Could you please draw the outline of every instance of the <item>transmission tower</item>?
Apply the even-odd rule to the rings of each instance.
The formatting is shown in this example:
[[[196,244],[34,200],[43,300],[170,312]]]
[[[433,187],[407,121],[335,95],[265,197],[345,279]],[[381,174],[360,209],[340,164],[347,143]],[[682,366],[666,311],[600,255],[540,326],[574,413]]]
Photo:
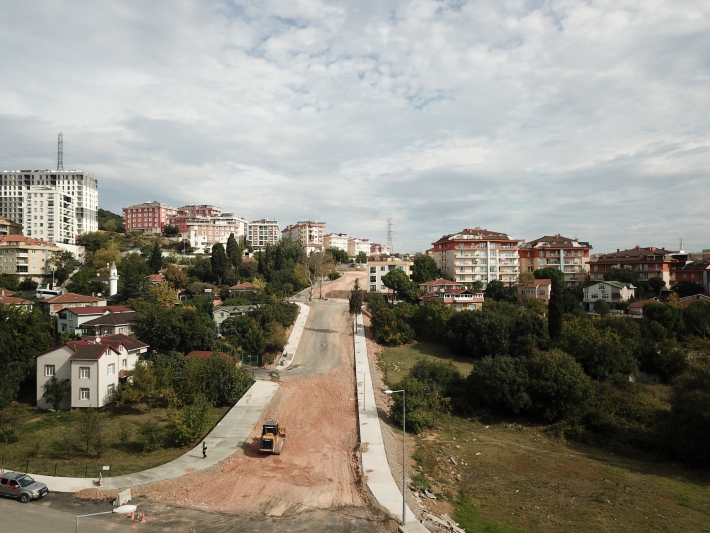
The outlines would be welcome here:
[[[64,170],[63,165],[63,134],[61,131],[58,136],[58,150],[57,169],[58,171],[62,171]]]
[[[392,219],[391,217],[387,219],[387,246],[389,247],[390,253],[393,253],[393,248],[392,227]]]

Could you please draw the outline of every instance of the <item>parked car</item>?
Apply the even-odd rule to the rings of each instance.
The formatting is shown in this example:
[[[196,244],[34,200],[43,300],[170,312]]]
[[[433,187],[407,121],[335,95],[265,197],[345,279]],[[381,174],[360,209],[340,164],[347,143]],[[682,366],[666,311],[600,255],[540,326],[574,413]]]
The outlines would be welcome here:
[[[33,499],[39,499],[45,496],[49,493],[48,488],[45,484],[34,480],[29,474],[14,472],[6,472],[0,475],[0,495],[9,496],[16,498],[22,503],[26,503]]]

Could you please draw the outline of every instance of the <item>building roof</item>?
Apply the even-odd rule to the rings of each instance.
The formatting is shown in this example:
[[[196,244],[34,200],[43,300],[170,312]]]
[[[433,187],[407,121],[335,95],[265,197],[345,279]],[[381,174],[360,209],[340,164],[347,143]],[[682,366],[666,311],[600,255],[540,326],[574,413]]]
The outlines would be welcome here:
[[[679,253],[676,251],[666,250],[665,248],[649,247],[646,248],[637,246],[633,248],[625,250],[618,250],[614,252],[599,255],[597,261],[624,259],[638,259],[636,260],[644,259],[650,255],[666,255]]]
[[[77,341],[71,341],[42,352],[35,355],[36,358],[45,354],[55,351],[60,348],[67,347],[73,352],[69,358],[85,360],[94,360],[98,359],[110,348],[117,352],[119,351],[119,346],[123,345],[129,351],[149,346],[148,345],[132,337],[122,334],[101,336],[98,343],[93,336]]]
[[[23,225],[18,223],[3,216],[0,216],[0,225],[8,225],[13,226],[19,228],[23,228]]]
[[[147,277],[148,282],[153,283],[158,283],[164,281],[166,279],[164,275],[165,274],[159,273],[156,274],[152,274],[148,276]]]
[[[7,305],[30,305],[33,303],[30,301],[22,298],[9,296],[0,296],[0,304]]]
[[[652,299],[647,299],[638,301],[630,304],[628,309],[637,308],[643,308],[646,304],[653,303],[659,303],[659,300],[656,298],[650,298]]]
[[[256,288],[253,284],[249,282],[244,282],[246,283],[241,283],[233,286],[229,288],[229,290],[234,291],[254,291],[257,289]]]
[[[563,248],[576,247],[593,248],[588,242],[581,242],[576,239],[572,239],[558,234],[553,236],[544,236],[526,243],[521,247],[528,248]]]
[[[468,228],[456,233],[443,236],[432,244],[442,243],[454,240],[493,240],[514,241],[518,242],[518,239],[512,239],[508,234],[492,231],[478,227],[472,229]]]
[[[89,307],[67,308],[64,310],[79,316],[88,315],[98,315],[110,313],[131,313],[135,311],[132,308],[121,305],[116,305],[114,306],[101,306]]]
[[[635,289],[636,287],[631,284],[626,283],[617,281],[600,281],[593,283],[596,284],[602,283],[621,289],[626,288]],[[585,287],[585,290],[589,288],[590,287]]]
[[[123,312],[115,313],[111,312],[97,318],[88,321],[82,324],[82,326],[108,326],[125,325],[133,322],[135,318],[136,313],[134,310],[129,312]]]
[[[680,306],[684,308],[689,306],[698,301],[703,303],[710,304],[710,296],[702,294],[696,294],[696,295],[680,298],[679,301]]]
[[[51,248],[58,248],[55,244],[25,236],[17,234],[11,235],[0,235],[0,244],[13,242],[22,243],[29,245],[36,245],[43,246]]]
[[[536,278],[533,282],[522,284],[524,283],[519,283],[518,285],[526,287],[535,287],[543,285],[551,285],[552,281],[551,279],[538,279]]]
[[[678,267],[678,270],[683,270],[687,271],[694,270],[710,270],[710,260],[702,260],[704,261],[693,262],[689,262],[682,266],[683,267]]]
[[[242,260],[242,262],[257,262],[257,260],[251,257],[244,257]]]
[[[68,293],[56,296],[52,298],[47,299],[42,303],[53,304],[75,303],[88,302],[92,303],[94,302],[105,301],[105,298],[94,297],[92,296],[87,296],[74,293]]]

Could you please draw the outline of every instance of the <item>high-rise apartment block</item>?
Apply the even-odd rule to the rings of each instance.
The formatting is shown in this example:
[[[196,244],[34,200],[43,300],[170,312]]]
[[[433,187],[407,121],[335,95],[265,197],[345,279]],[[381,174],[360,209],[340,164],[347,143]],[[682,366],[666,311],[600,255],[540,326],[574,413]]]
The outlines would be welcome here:
[[[517,283],[519,272],[519,247],[524,241],[520,239],[514,239],[506,234],[477,227],[473,229],[465,229],[458,233],[445,235],[433,244],[433,256],[439,269],[452,280],[467,283],[479,281],[486,285],[491,281],[498,280],[510,286]]]
[[[329,233],[324,236],[324,246],[326,249],[331,248],[338,249],[347,252],[348,250],[348,243],[349,239],[347,234],[341,233]]]
[[[323,250],[323,248],[326,223],[308,220],[306,221],[300,221],[295,224],[289,226],[282,230],[282,235],[285,239],[287,237],[295,242],[299,242],[307,253]]]
[[[150,233],[162,233],[165,226],[169,224],[169,220],[177,214],[177,209],[165,204],[155,201],[151,202],[147,202],[123,208],[124,216],[124,226],[127,231],[142,231]]]
[[[561,270],[564,274],[567,287],[573,287],[583,282],[589,271],[589,264],[591,245],[587,242],[581,242],[576,239],[567,238],[558,234],[553,236],[545,236],[526,243],[520,246],[520,252],[521,271],[531,273],[540,268],[551,267]]]
[[[98,230],[98,185],[95,176],[78,170],[14,170],[3,171],[0,177],[0,215],[23,225],[25,235],[50,242],[69,244],[75,244],[77,236]]]
[[[281,238],[281,231],[277,220],[259,219],[248,224],[247,239],[255,251],[263,250],[268,245],[273,245],[278,243]]]

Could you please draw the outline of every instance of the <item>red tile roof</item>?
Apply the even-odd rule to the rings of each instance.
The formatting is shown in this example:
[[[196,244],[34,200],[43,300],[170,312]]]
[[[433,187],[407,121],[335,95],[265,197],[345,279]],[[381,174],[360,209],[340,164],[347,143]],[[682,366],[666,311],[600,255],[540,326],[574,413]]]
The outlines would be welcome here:
[[[42,303],[52,304],[75,303],[87,302],[92,303],[94,302],[105,301],[105,298],[101,298],[89,296],[81,295],[73,293],[66,293],[68,294],[59,295],[52,298],[47,299]]]
[[[162,281],[165,281],[165,276],[161,273],[157,273],[159,274],[152,274],[147,277],[148,281],[149,282],[154,283],[158,283]]]
[[[9,296],[0,296],[0,304],[9,305],[31,305],[32,303],[31,301],[21,298]]]
[[[419,284],[421,286],[462,286],[462,283],[444,279],[440,278],[435,280],[426,282]]]
[[[73,351],[71,358],[80,359],[98,359],[110,348],[117,352],[119,351],[119,346],[122,345],[129,351],[144,347],[148,348],[148,345],[132,337],[122,334],[116,334],[100,337],[99,343],[95,342],[95,337],[91,337],[77,341],[68,342],[35,355],[36,358],[40,356],[54,351],[65,346],[69,348]]]
[[[248,282],[244,282],[246,283],[241,283],[234,286],[230,287],[230,290],[235,291],[239,291],[256,290],[255,286],[252,283]]]
[[[0,243],[7,243],[11,242],[24,243],[30,245],[39,245],[48,247],[53,248],[57,248],[56,244],[29,237],[23,236],[24,235],[14,235],[0,235]]]
[[[117,305],[115,306],[99,306],[89,307],[67,308],[64,311],[70,312],[76,315],[98,315],[107,313],[125,313],[134,311],[132,308],[121,305]]]

